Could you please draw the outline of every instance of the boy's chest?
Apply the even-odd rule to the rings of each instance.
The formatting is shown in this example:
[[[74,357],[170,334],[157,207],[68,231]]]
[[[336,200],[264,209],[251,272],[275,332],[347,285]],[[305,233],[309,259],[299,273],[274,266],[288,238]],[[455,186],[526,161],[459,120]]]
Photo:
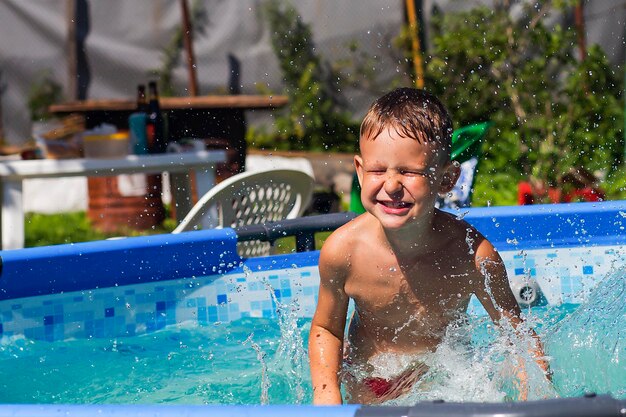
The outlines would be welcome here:
[[[398,263],[395,258],[382,256],[371,260],[369,264],[357,269],[353,275],[346,281],[345,290],[348,296],[354,299],[360,309],[370,310],[379,314],[392,314],[397,311],[401,312],[427,310],[434,313],[446,310],[459,308],[466,303],[476,283],[477,276],[470,260],[443,255],[437,258],[420,259],[412,263],[402,264]]]

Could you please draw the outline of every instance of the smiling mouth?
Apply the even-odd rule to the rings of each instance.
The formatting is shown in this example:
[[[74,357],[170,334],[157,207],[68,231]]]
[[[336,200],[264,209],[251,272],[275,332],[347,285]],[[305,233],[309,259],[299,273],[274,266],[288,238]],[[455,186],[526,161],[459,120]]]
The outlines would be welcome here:
[[[395,202],[393,201],[379,201],[379,205],[380,204],[387,208],[394,209],[404,209],[408,208],[412,206],[412,203],[400,201]]]

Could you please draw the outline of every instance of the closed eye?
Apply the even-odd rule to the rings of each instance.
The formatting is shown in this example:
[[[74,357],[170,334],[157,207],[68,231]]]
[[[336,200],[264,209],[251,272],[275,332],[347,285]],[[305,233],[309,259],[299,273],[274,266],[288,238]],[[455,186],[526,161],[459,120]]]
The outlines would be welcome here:
[[[418,170],[401,170],[398,172],[402,175],[412,177],[428,177],[429,173],[424,171]]]
[[[368,174],[373,174],[378,175],[383,174],[387,171],[383,169],[368,169],[364,172],[370,173]]]

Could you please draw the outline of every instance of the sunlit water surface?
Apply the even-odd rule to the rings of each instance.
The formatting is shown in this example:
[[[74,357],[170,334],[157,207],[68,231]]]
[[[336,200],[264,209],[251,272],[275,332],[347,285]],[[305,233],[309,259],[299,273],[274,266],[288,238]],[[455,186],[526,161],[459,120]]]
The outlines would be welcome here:
[[[279,305],[279,320],[248,319],[202,327],[183,324],[148,335],[115,339],[71,340],[60,342],[48,342],[5,337],[0,343],[0,403],[107,403],[248,404],[297,404],[312,402],[306,344],[310,320],[296,319],[297,305]],[[577,396],[588,392],[607,393],[619,398],[626,398],[626,275],[623,270],[608,276],[585,304],[533,309],[525,313],[529,324],[537,330],[542,339],[554,373],[553,384],[548,383],[539,368],[527,357],[526,348],[529,338],[498,329],[485,317],[471,317],[466,325],[452,327],[440,349],[426,359],[430,369],[413,391],[391,404],[411,404],[421,400],[444,399],[448,401],[508,401],[519,399],[520,386],[515,369],[520,360],[527,363],[529,399]],[[514,345],[508,342],[516,337]]]

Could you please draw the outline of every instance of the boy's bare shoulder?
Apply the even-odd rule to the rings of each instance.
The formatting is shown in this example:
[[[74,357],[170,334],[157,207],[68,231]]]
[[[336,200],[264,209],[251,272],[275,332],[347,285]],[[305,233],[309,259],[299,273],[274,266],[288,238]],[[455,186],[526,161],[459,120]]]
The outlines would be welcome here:
[[[499,256],[491,243],[484,235],[468,222],[450,213],[442,211],[438,211],[437,216],[437,229],[445,235],[449,245],[453,241],[466,243],[455,247],[462,248],[461,253],[465,253],[475,260],[477,263],[484,259],[498,260]]]
[[[343,225],[331,233],[325,241],[322,250],[327,249],[327,250],[348,249],[354,245],[359,239],[364,227],[364,215],[361,215]]]
[[[484,238],[478,230],[472,225],[455,214],[440,210],[437,210],[436,214],[437,218],[437,223],[439,224],[439,228],[444,229],[449,233],[458,237],[459,235]]]
[[[346,259],[350,257],[345,253],[350,247],[350,242],[346,241],[350,234],[352,220],[330,234],[323,243],[320,253],[318,265],[321,280],[320,285],[327,283],[335,287],[342,287],[345,279],[349,275],[350,269],[349,263]]]
[[[464,241],[467,246],[463,245],[458,245],[459,248],[463,248],[463,252],[467,253],[473,260],[478,269],[482,269],[486,261],[498,266],[502,264],[501,258],[492,243],[473,226],[465,220],[459,218],[451,213],[440,211],[440,227],[447,231],[448,240]]]
[[[368,226],[367,214],[358,217],[350,221],[334,231],[325,241],[321,249],[320,262],[334,262],[344,264],[359,247],[359,242],[362,241],[365,232]]]

